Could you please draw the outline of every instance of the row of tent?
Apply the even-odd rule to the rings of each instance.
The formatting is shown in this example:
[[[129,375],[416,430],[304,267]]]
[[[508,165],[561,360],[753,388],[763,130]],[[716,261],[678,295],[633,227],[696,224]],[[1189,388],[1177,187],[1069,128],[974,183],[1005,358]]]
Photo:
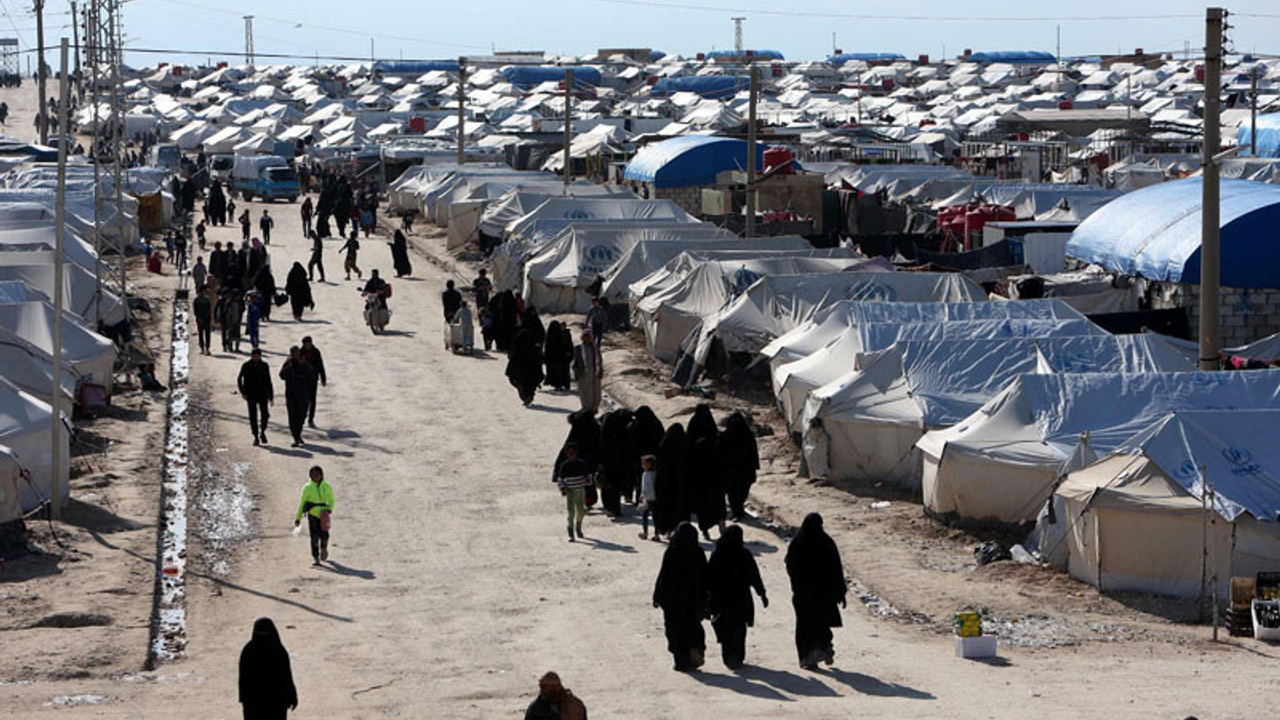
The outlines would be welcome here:
[[[60,486],[65,496],[68,486],[71,431],[70,411],[97,408],[109,401],[114,391],[114,372],[120,355],[117,343],[106,335],[128,338],[129,309],[95,248],[117,246],[122,230],[126,243],[138,238],[137,210],[140,198],[125,193],[123,229],[116,211],[113,192],[104,192],[95,227],[93,174],[69,171],[62,285],[55,284],[56,234],[53,191],[49,183],[51,168],[35,165],[0,176],[0,525],[14,521],[49,500],[54,488],[54,451],[50,448],[54,393],[61,395],[65,415],[58,419],[67,429],[56,452],[62,456]],[[54,301],[60,294],[63,304],[60,332],[62,356],[61,367],[55,367],[53,355],[57,319]],[[167,195],[143,174],[136,178],[136,187],[144,202],[147,195]]]

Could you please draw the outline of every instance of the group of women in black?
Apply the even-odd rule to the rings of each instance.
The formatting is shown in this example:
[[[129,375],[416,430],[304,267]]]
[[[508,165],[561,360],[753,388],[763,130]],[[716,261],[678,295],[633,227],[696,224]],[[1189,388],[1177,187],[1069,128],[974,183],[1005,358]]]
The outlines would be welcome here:
[[[726,668],[737,669],[745,663],[747,629],[754,624],[753,590],[765,608],[769,607],[766,591],[753,555],[744,545],[741,526],[731,525],[723,531],[708,561],[698,539],[698,532],[690,522],[681,522],[672,535],[654,589],[653,606],[662,610],[667,645],[677,671],[694,671],[704,663],[705,645],[704,619],[710,619]],[[841,626],[840,608],[846,604],[847,587],[838,550],[833,540],[825,532],[820,514],[810,513],[788,547],[785,562],[791,588],[796,625],[795,640],[800,667],[810,670],[835,661],[832,628]]]
[[[492,296],[481,314],[481,328],[486,348],[496,344],[496,350],[509,354],[506,375],[526,406],[533,402],[538,387],[545,385],[555,390],[566,391],[570,389],[574,343],[568,324],[554,320],[544,327],[536,309],[531,307],[525,308],[510,290]]]

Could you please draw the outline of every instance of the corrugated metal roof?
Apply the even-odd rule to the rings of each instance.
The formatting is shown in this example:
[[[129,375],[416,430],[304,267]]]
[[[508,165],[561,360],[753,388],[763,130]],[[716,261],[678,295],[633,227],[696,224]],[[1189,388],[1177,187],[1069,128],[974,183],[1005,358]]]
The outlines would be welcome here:
[[[657,187],[677,187],[713,184],[717,173],[726,170],[746,170],[747,143],[741,139],[702,135],[687,135],[644,146],[627,165],[624,172],[624,179],[652,183]],[[758,144],[757,166],[763,170],[764,144]]]

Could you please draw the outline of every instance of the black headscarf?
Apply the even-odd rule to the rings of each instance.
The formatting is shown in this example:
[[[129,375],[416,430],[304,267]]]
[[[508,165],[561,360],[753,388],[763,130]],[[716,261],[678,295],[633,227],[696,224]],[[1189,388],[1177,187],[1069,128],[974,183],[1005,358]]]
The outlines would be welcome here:
[[[687,431],[690,445],[696,443],[698,439],[707,438],[714,444],[718,438],[718,430],[709,405],[701,402],[696,408],[688,424]]]
[[[659,445],[656,464],[655,492],[658,507],[655,525],[660,533],[668,532],[689,515],[682,492],[686,450],[686,438],[683,426],[679,423],[673,423],[666,431]]]
[[[527,392],[533,391],[544,380],[540,343],[535,334],[525,328],[513,337],[506,370],[506,374],[513,386]]]
[[[742,527],[737,525],[729,525],[718,540],[708,562],[707,578],[709,597],[709,608],[715,623],[745,623],[748,627],[754,624],[754,605],[750,591],[753,587],[760,596],[765,596],[765,590],[756,561],[749,550],[744,547]]]
[[[723,469],[721,465],[715,441],[706,437],[699,437],[690,444],[686,474],[683,478],[690,501],[694,503],[694,511],[697,515],[699,528],[705,533],[720,523],[725,517],[725,499],[726,495]]]
[[[524,311],[521,319],[520,328],[524,330],[528,330],[534,334],[539,344],[541,344],[545,341],[547,332],[540,318],[536,308],[530,307]]]
[[[653,600],[666,614],[687,617],[693,614],[700,618],[702,613],[705,587],[706,556],[699,543],[697,530],[690,523],[681,523],[676,529],[664,554],[660,572],[655,585]]]
[[[633,420],[630,430],[632,438],[632,446],[638,456],[649,454],[656,455],[664,434],[664,429],[662,424],[649,406],[645,405],[640,407],[634,412]]]
[[[299,262],[294,262],[287,276],[286,283],[286,290],[296,307],[314,307],[310,285],[305,267]]]
[[[804,609],[815,614],[817,620],[831,627],[842,625],[837,607],[844,599],[847,592],[843,568],[836,544],[824,530],[822,516],[817,513],[810,513],[804,520],[801,528],[788,546],[785,562],[797,611]]]
[[[547,334],[544,343],[544,354],[546,369],[546,381],[552,388],[568,388],[570,384],[570,368],[573,351],[573,344],[571,336],[567,331],[566,327],[556,320],[552,320],[547,327]]]
[[[587,463],[590,468],[596,468],[599,456],[600,434],[600,427],[593,413],[588,410],[579,410],[570,414],[567,418],[571,428],[553,466],[553,482],[555,478],[554,470],[558,468],[565,458],[564,447],[572,443],[577,447],[579,459]]]
[[[636,476],[639,471],[639,462],[631,447],[631,440],[628,430],[633,417],[631,411],[626,409],[616,409],[601,417],[599,464],[603,469],[601,484],[615,492],[625,494],[636,484]]]
[[[294,708],[297,704],[297,695],[291,672],[289,656],[272,621],[267,618],[260,618],[254,622],[253,635],[243,648],[239,662],[239,700],[244,706],[268,709]]]

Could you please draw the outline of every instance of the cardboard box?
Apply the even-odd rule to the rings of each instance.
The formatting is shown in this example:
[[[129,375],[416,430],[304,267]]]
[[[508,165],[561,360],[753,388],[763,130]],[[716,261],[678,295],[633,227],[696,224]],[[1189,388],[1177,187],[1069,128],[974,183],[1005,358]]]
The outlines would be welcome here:
[[[956,656],[964,659],[989,658],[997,656],[997,638],[993,635],[985,635],[977,637],[955,637],[955,648]]]

